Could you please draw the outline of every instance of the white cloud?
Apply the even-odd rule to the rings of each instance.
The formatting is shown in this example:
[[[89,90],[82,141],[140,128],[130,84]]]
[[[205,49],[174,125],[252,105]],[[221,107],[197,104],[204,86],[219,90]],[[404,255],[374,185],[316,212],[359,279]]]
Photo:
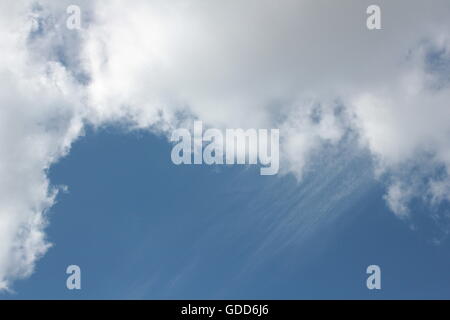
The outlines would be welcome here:
[[[407,70],[400,72],[395,81],[389,81],[369,91],[365,91],[353,96],[348,105],[355,118],[354,124],[361,136],[361,140],[376,158],[378,174],[391,174],[395,176],[394,182],[388,189],[387,200],[392,210],[400,215],[405,215],[408,211],[405,203],[415,197],[432,204],[448,199],[448,191],[446,187],[450,182],[450,155],[450,84],[441,78],[447,70],[443,69],[435,70],[430,70],[430,65],[437,62],[429,59],[431,55],[438,51],[440,56],[431,59],[444,59],[448,64],[450,43],[434,39],[432,43],[424,43],[419,46],[406,63]]]
[[[47,223],[45,212],[53,204],[57,190],[49,185],[46,173],[46,169],[68,151],[70,144],[78,135],[82,127],[81,118],[77,116],[80,98],[73,80],[62,65],[54,62],[36,63],[29,53],[26,44],[26,36],[37,27],[28,14],[28,7],[16,1],[14,5],[2,3],[0,12],[4,13],[0,22],[1,54],[0,80],[2,84],[0,91],[0,246],[0,289],[6,289],[12,280],[28,276],[32,273],[35,261],[47,251],[49,245],[45,238],[44,229]]]
[[[393,175],[385,197],[391,209],[400,215],[407,215],[409,201],[417,195],[431,204],[449,199],[450,144],[450,85],[449,4],[447,0],[435,0],[432,7],[425,1],[381,1],[383,31],[369,31],[366,27],[366,9],[370,1],[307,1],[285,0],[282,4],[267,0],[225,1],[78,1],[83,13],[83,31],[75,32],[64,29],[68,1],[22,1],[0,5],[1,65],[0,114],[0,287],[6,288],[12,280],[29,275],[37,258],[48,250],[44,229],[46,223],[45,212],[54,202],[55,195],[45,171],[69,150],[71,143],[81,134],[84,121],[98,126],[124,120],[132,127],[150,128],[167,132],[184,120],[180,113],[201,119],[208,126],[236,128],[281,127],[283,169],[302,177],[312,155],[328,144],[337,144],[350,133],[358,136],[360,142],[377,160],[379,176]],[[410,175],[417,181],[424,175],[428,178],[424,185],[414,181],[415,188],[407,187]],[[433,174],[435,168],[444,168],[438,176]],[[423,169],[404,172],[405,167]]]
[[[409,212],[408,203],[412,194],[412,190],[406,186],[398,182],[397,183],[391,184],[388,189],[386,196],[385,194],[385,198],[391,210],[396,213],[399,217],[404,218],[408,216]]]

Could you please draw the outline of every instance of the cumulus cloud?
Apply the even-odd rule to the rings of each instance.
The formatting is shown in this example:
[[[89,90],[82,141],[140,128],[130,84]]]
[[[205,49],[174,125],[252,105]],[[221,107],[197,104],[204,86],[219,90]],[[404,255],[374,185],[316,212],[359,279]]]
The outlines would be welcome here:
[[[74,1],[82,10],[83,30],[75,31],[65,29],[67,1],[23,1],[0,5],[1,65],[0,114],[0,288],[7,288],[12,280],[30,275],[37,259],[50,247],[45,238],[46,212],[54,202],[57,191],[49,182],[46,173],[48,168],[66,154],[87,123],[97,126],[123,121],[133,128],[148,128],[168,133],[189,119],[201,119],[206,125],[221,128],[281,128],[282,167],[285,173],[294,173],[300,180],[308,166],[312,155],[328,145],[336,145],[350,135],[372,154],[377,164],[376,176],[387,182],[386,201],[393,211],[404,218],[409,215],[408,203],[417,196],[432,206],[449,200],[450,170],[450,40],[448,36],[450,5],[447,0],[435,0],[431,6],[425,1],[377,1],[382,9],[382,30],[370,31],[366,28],[366,8],[372,3],[368,1],[283,0],[282,4],[267,0],[223,1],[143,1]]]
[[[32,8],[22,1],[9,4],[2,2],[1,7],[2,18],[0,22],[1,51],[2,65],[0,69],[0,77],[2,85],[0,92],[0,257],[0,289],[7,289],[11,280],[28,276],[32,273],[35,261],[47,251],[49,244],[46,240],[44,230],[47,223],[45,212],[54,202],[57,191],[56,187],[51,187],[46,175],[46,170],[56,161],[67,152],[71,143],[79,134],[82,127],[81,119],[78,115],[80,108],[80,96],[75,81],[62,64],[52,60],[40,61],[40,57],[33,57],[28,46],[32,34],[37,32],[40,27]]]

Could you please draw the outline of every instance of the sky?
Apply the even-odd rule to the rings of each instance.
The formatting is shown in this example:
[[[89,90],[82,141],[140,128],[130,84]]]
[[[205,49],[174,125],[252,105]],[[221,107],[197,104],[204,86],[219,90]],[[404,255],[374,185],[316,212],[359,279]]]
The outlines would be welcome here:
[[[60,196],[58,202],[48,213],[51,223],[47,230],[48,238],[54,245],[39,262],[35,272],[29,279],[15,283],[13,293],[2,295],[6,299],[331,299],[447,299],[450,293],[448,241],[438,246],[431,241],[429,228],[413,232],[408,225],[394,216],[382,199],[383,189],[369,174],[370,158],[349,152],[319,166],[299,185],[293,177],[260,176],[256,168],[247,169],[228,167],[217,169],[200,167],[167,165],[171,147],[164,139],[148,133],[123,134],[119,128],[97,132],[90,132],[74,145],[70,155],[52,168],[49,176],[55,184],[70,184],[70,191]],[[373,264],[380,265],[382,272],[382,290],[371,291],[366,288],[366,267]],[[82,273],[82,290],[67,290],[65,268],[72,264],[80,265]],[[336,198],[336,190],[341,190],[342,195]]]
[[[0,299],[312,299],[448,299],[450,292],[449,262],[450,200],[450,81],[450,4],[446,1],[380,1],[382,30],[368,30],[366,25],[368,1],[283,0],[282,4],[253,0],[220,2],[184,1],[32,1],[0,2],[0,82]],[[201,120],[207,128],[280,129],[280,173],[261,177],[259,165],[175,165],[171,159],[171,133],[178,128],[191,128],[194,120]],[[65,269],[70,265],[80,265],[82,290],[67,290]],[[366,283],[368,265],[380,265],[382,290],[368,290]],[[68,5],[80,7],[82,29],[67,29]]]

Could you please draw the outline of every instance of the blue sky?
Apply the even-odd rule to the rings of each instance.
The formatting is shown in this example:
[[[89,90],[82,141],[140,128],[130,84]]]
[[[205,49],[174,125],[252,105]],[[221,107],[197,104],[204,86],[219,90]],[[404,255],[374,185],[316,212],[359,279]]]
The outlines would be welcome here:
[[[19,0],[0,3],[0,223],[0,299],[26,298],[130,298],[449,298],[450,168],[450,84],[448,76],[450,61],[450,1],[434,0],[431,7],[426,0],[379,0],[375,8],[370,0],[319,1],[315,0],[283,0],[282,5],[269,0],[201,1],[197,0],[117,0]],[[173,165],[171,138],[176,131],[189,129],[200,120],[205,130],[254,129],[276,132],[277,176],[261,176],[260,166],[216,165]],[[82,291],[67,291],[65,269],[71,264],[82,267]],[[368,291],[366,284],[368,265],[380,265],[382,273],[382,291]]]
[[[70,155],[51,169],[50,176],[54,184],[69,184],[70,191],[60,196],[57,203],[49,212],[50,224],[47,235],[54,245],[36,267],[36,272],[28,279],[14,285],[15,294],[3,294],[1,298],[40,299],[190,299],[194,298],[293,299],[329,298],[333,299],[450,298],[448,240],[438,246],[431,243],[430,237],[414,231],[391,213],[382,199],[383,187],[366,173],[370,164],[370,158],[349,152],[338,156],[332,164],[323,161],[308,176],[303,183],[298,184],[293,177],[261,177],[256,168],[231,167],[215,168],[200,166],[174,166],[168,159],[171,147],[165,139],[149,133],[122,133],[123,129],[112,128],[90,132],[75,144]],[[80,265],[82,272],[82,290],[66,290],[65,268],[71,264]],[[380,265],[382,272],[382,291],[371,291],[366,288],[366,267],[372,264]],[[336,201],[331,200],[337,189],[345,193]],[[337,173],[332,169],[340,165],[344,169]],[[346,185],[349,180],[355,182],[350,188]],[[327,202],[331,202],[330,208],[323,209]]]

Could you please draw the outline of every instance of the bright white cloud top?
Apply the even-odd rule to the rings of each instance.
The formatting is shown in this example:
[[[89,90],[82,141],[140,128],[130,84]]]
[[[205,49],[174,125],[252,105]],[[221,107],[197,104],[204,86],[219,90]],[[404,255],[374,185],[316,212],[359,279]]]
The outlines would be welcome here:
[[[410,199],[419,198],[431,206],[450,200],[450,6],[449,0],[377,1],[382,10],[382,30],[369,31],[366,27],[366,9],[372,2],[356,0],[329,1],[305,0],[286,0],[279,2],[260,0],[230,1],[72,1],[21,1],[0,3],[0,80],[0,289],[7,289],[15,279],[27,277],[32,273],[36,262],[50,246],[45,237],[46,212],[54,203],[57,190],[47,178],[47,169],[67,153],[72,143],[81,135],[86,124],[100,126],[118,122],[129,124],[130,128],[147,128],[168,133],[189,119],[199,118],[207,125],[220,128],[281,128],[281,170],[296,175],[300,181],[312,155],[328,144],[337,144],[351,135],[361,149],[367,149],[373,156],[377,165],[376,177],[387,177],[386,201],[397,215],[408,217]],[[82,10],[82,30],[68,30],[66,9],[69,4],[78,4]]]

